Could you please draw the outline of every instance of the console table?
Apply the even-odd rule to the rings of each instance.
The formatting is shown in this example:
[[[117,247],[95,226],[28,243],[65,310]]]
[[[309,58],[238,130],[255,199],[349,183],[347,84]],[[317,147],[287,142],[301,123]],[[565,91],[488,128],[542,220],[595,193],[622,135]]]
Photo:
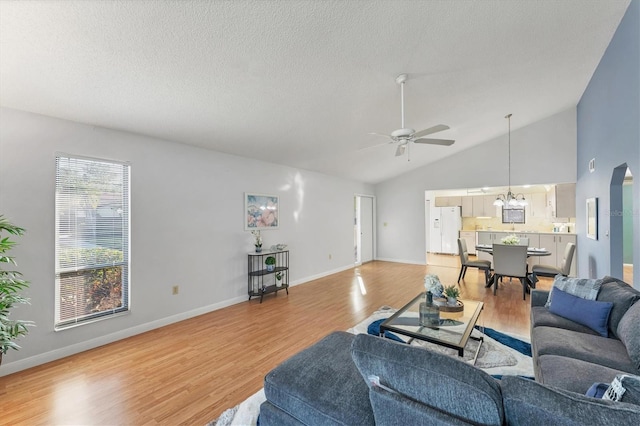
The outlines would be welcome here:
[[[281,290],[285,290],[288,295],[289,279],[289,250],[263,250],[265,251],[248,253],[248,289],[249,301],[253,297],[260,297],[261,304],[264,295],[270,293],[276,293]],[[265,262],[269,257],[273,257],[276,261],[271,269]]]

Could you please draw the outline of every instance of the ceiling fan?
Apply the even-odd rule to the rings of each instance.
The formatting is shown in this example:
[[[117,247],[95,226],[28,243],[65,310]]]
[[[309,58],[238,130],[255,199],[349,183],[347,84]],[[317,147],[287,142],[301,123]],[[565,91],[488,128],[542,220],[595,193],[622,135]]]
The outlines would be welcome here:
[[[422,138],[425,136],[449,129],[449,125],[439,124],[429,128],[417,132],[411,128],[405,128],[404,107],[404,85],[408,78],[407,74],[401,74],[396,78],[396,82],[401,86],[401,128],[394,131],[389,135],[374,133],[369,134],[386,137],[392,140],[386,143],[397,144],[395,156],[400,156],[404,154],[409,142],[421,144],[428,144],[448,146],[452,145],[456,141],[448,139],[444,139]]]

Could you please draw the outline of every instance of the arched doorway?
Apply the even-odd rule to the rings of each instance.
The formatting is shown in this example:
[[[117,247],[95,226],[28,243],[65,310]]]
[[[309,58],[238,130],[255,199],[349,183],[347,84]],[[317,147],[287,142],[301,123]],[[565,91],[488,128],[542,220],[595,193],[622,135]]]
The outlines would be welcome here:
[[[610,274],[615,277],[620,278],[631,284],[633,275],[633,177],[631,171],[625,162],[614,169],[612,176],[610,187],[610,207],[609,211],[610,229]]]

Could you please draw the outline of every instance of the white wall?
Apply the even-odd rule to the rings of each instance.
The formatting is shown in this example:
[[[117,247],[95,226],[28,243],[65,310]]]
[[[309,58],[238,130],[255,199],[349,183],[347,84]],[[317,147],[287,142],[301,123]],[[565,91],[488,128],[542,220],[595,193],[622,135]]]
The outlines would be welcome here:
[[[17,308],[14,317],[36,321],[37,325],[20,343],[22,350],[9,352],[4,358],[0,376],[228,305],[247,300],[247,253],[253,249],[251,234],[243,230],[244,191],[279,195],[281,204],[280,229],[263,232],[264,244],[287,243],[290,249],[290,282],[295,284],[353,266],[353,218],[354,194],[373,194],[373,188],[367,185],[306,171],[233,156],[124,132],[104,129],[8,109],[0,109],[0,213],[28,231],[13,252],[25,277],[32,284],[28,293],[33,305]],[[124,316],[58,332],[54,332],[54,224],[55,156],[58,152],[131,162],[131,312]],[[173,297],[170,287],[180,284],[180,294]]]
[[[425,190],[433,190],[506,186],[508,179],[508,138],[506,134],[429,165],[376,185],[378,259],[425,264]],[[511,132],[511,185],[576,182],[576,111],[575,107]]]

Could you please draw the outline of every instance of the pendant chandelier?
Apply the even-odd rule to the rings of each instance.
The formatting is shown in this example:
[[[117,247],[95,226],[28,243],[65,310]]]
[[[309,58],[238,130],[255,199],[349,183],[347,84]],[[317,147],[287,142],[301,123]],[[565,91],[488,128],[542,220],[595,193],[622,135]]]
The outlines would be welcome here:
[[[498,206],[502,207],[506,206],[510,208],[515,207],[529,205],[522,193],[516,194],[514,195],[511,189],[511,137],[510,139],[511,134],[510,119],[513,114],[509,114],[504,117],[508,119],[508,190],[507,194],[499,194],[493,204],[494,206]]]

